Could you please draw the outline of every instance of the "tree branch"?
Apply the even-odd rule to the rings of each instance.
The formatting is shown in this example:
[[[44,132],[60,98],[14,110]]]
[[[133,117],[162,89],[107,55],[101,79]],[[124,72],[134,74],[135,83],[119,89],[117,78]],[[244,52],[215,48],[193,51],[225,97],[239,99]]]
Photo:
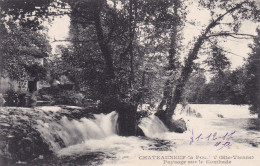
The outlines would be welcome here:
[[[223,14],[219,16],[216,20],[214,20],[209,24],[204,33],[205,36],[213,27],[214,27],[219,24],[218,22],[222,20],[225,16],[235,11],[235,10],[240,8],[243,4],[248,3],[245,1],[241,3],[236,5],[236,6],[228,10]]]
[[[112,15],[113,15],[113,24],[110,30],[110,31],[107,36],[107,40],[106,43],[109,43],[112,37],[113,32],[114,33],[117,21],[117,16],[114,12]],[[114,0],[114,9],[116,12],[116,3]]]
[[[51,13],[47,13],[46,16],[55,16],[68,15],[73,14],[70,12],[58,13],[52,12]],[[33,17],[34,16],[38,17],[40,14],[28,14],[25,16],[29,17]]]
[[[234,55],[242,58],[244,59],[246,58],[241,55],[236,54],[232,52],[226,50],[221,47],[222,46],[217,45],[217,46],[221,51]],[[214,43],[209,39],[208,41],[213,45],[215,45],[215,43]]]
[[[220,21],[227,15],[231,13],[240,8],[243,4],[247,3],[249,2],[245,1],[243,2],[238,4],[232,8],[228,10],[223,14],[219,16],[216,20],[214,20],[209,24],[205,30],[198,38],[193,47],[188,54],[188,58],[185,60],[184,65],[184,66],[181,71],[181,76],[178,80],[178,82],[175,89],[172,100],[173,105],[171,109],[173,111],[169,111],[167,116],[171,118],[177,105],[181,100],[181,98],[183,94],[186,82],[187,82],[189,77],[192,72],[193,69],[192,68],[194,64],[194,59],[195,61],[198,57],[197,56],[200,49],[205,40],[206,38],[207,40],[207,35],[211,30],[213,28],[220,23],[218,22]]]
[[[56,40],[54,37],[54,41],[53,39],[52,43],[57,42],[76,42],[80,43],[91,42],[96,41],[98,40],[93,40],[95,39],[91,40],[81,40],[83,41],[79,40],[66,40],[68,39],[64,40]]]
[[[236,33],[226,32],[222,32],[220,33],[212,34],[205,36],[205,38],[216,37],[224,36],[229,37],[227,36],[232,37],[238,39],[249,39],[258,37],[250,34]]]

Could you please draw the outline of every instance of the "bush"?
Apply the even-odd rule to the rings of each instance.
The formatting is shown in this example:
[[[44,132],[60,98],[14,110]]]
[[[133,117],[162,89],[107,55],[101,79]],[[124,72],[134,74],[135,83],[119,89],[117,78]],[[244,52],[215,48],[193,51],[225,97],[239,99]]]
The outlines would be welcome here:
[[[18,106],[18,100],[19,102],[18,97],[18,93],[11,89],[9,90],[7,90],[4,95],[4,98],[6,102],[5,101],[5,106]]]
[[[28,93],[14,92],[16,91],[9,89],[11,90],[7,90],[3,96],[4,96],[5,103],[3,104],[6,106],[12,106],[25,107],[29,107],[30,105],[30,101],[31,95]]]
[[[55,104],[70,105],[80,105],[78,106],[82,105],[83,98],[84,98],[83,94],[72,91],[65,90],[63,91],[56,95],[58,96],[55,99],[54,97]]]
[[[74,105],[81,106],[84,104],[83,99],[84,101],[84,96],[82,93],[76,92],[73,90],[66,90],[70,88],[64,88],[64,86],[51,86],[53,87],[44,88],[40,90],[39,91],[39,95],[41,98],[41,100],[50,100],[54,102],[55,104],[66,105]]]

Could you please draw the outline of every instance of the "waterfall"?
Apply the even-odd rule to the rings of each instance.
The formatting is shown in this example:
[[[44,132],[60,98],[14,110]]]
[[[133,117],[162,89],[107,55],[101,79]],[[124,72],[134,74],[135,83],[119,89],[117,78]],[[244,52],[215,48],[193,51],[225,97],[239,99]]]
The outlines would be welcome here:
[[[62,117],[61,121],[55,122],[45,123],[41,120],[37,120],[38,126],[37,124],[37,129],[40,133],[43,138],[51,147],[53,151],[57,151],[64,147],[68,147],[68,146],[82,143],[87,140],[96,139],[94,140],[102,139],[106,137],[111,136],[116,134],[116,128],[118,115],[116,112],[112,112],[106,115],[104,114],[95,114],[93,119],[82,118],[79,120],[70,120],[66,117]]]
[[[155,138],[156,137],[160,134],[167,132],[168,130],[167,128],[163,123],[157,116],[153,115],[149,117],[147,117],[142,119],[140,124],[139,125],[139,126],[143,131],[145,135],[146,136],[151,138]]]
[[[89,117],[84,111],[79,108],[74,108],[55,106],[48,106],[44,107],[37,107],[33,109],[29,108],[8,108],[0,109],[2,120],[4,122],[9,126],[13,126],[11,130],[18,131],[13,133],[18,133],[22,128],[29,133],[23,136],[11,134],[11,137],[16,137],[22,140],[22,138],[27,138],[31,141],[31,135],[33,135],[32,141],[43,141],[45,147],[48,143],[48,149],[56,153],[63,149],[71,147],[75,145],[89,144],[89,143],[97,141],[102,142],[105,140],[116,137],[121,139],[125,138],[117,135],[117,127],[118,115],[115,111],[108,114],[89,114]],[[153,115],[142,119],[140,126],[146,136],[152,138],[161,133],[168,131],[167,129],[157,116]],[[82,115],[80,117],[72,115],[74,114]],[[8,119],[3,117],[10,117]]]
[[[42,138],[48,143],[54,152],[56,152],[65,147],[69,147],[69,146],[83,143],[88,140],[100,140],[117,134],[117,123],[118,115],[115,111],[108,114],[94,114],[94,118],[89,119],[84,117],[78,120],[73,119],[69,120],[65,115],[58,121],[53,120],[46,123],[42,120],[37,120],[37,129],[40,133]],[[153,115],[152,116],[143,118],[139,126],[147,137],[154,138],[163,133],[168,131],[168,130],[160,119],[157,116]]]

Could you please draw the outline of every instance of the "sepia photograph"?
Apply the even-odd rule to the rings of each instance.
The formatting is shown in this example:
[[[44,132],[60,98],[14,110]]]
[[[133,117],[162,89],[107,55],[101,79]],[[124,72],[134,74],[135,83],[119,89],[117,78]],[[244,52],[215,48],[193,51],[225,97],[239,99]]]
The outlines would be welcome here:
[[[0,0],[0,166],[259,166],[260,162],[260,0]]]

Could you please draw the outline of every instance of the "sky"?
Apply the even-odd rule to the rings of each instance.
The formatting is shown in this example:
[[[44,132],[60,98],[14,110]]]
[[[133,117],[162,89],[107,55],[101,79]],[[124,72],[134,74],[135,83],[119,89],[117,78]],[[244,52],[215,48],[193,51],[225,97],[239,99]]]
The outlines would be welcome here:
[[[54,17],[54,19],[51,24],[47,23],[46,24],[47,28],[48,26],[48,35],[50,38],[50,40],[52,48],[52,53],[55,54],[59,51],[56,49],[58,45],[63,45],[67,43],[65,42],[54,42],[54,40],[64,40],[68,37],[69,31],[70,21],[70,17],[67,15],[64,16]]]
[[[238,67],[243,65],[251,50],[248,46],[249,44],[253,43],[253,40],[243,39],[236,39],[228,37],[225,42],[225,40],[220,38],[219,37],[220,41],[218,44],[223,47],[225,51],[232,52],[230,53],[226,53],[227,58],[229,58],[231,63],[231,69],[234,69]],[[187,16],[187,20],[189,21],[193,21],[197,22],[200,26],[195,26],[190,24],[186,24],[184,30],[184,39],[185,37],[184,44],[187,45],[191,41],[192,41],[194,37],[198,36],[201,32],[202,28],[208,25],[210,19],[210,15],[209,11],[205,10],[199,10],[197,6],[192,5],[186,9],[190,10],[190,11]],[[251,34],[256,35],[256,30],[257,26],[260,26],[259,22],[258,24],[257,24],[250,21],[244,21],[241,26],[240,33]]]
[[[227,41],[221,40],[219,44],[224,47],[225,50],[233,53],[227,53],[226,56],[230,59],[231,63],[231,69],[234,69],[242,65],[247,57],[251,50],[248,46],[253,40],[240,40],[232,38],[228,38]],[[210,16],[208,11],[204,10],[199,10],[195,5],[191,5],[188,9],[190,11],[187,16],[187,21],[193,21],[197,22],[200,26],[195,26],[190,24],[186,24],[183,32],[184,36],[184,41],[182,42],[186,45],[189,45],[189,42],[193,41],[194,37],[198,36],[201,32],[201,28],[209,22]],[[47,25],[49,30],[48,33],[53,49],[52,53],[57,54],[56,45],[63,45],[67,42],[52,42],[55,40],[65,40],[68,36],[69,30],[70,20],[69,16],[65,16],[61,17],[60,16],[55,18],[51,25]],[[255,30],[257,26],[260,26],[260,24],[253,23],[249,21],[245,21],[247,22],[243,22],[241,29],[241,33],[246,33],[256,35],[256,31]],[[260,4],[260,0],[257,0],[259,4]],[[184,53],[185,55],[188,53]]]

